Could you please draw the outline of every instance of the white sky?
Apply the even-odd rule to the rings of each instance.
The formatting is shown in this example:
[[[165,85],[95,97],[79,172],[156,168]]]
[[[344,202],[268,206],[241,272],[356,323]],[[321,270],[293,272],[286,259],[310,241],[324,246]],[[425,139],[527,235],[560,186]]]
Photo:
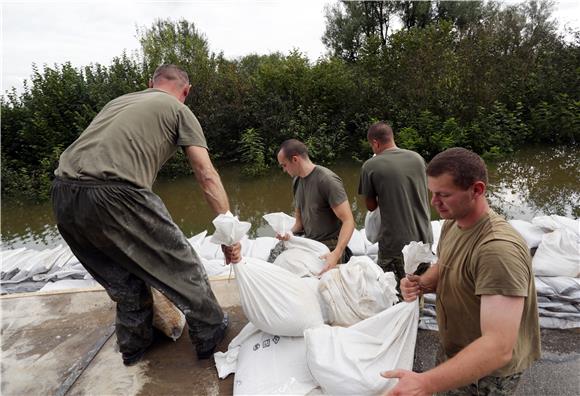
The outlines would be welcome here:
[[[264,54],[279,51],[286,54],[295,47],[306,54],[311,60],[315,60],[325,52],[321,40],[324,30],[324,5],[337,0],[193,0],[187,1],[71,0],[51,1],[3,0],[0,7],[2,28],[0,40],[2,45],[2,66],[0,92],[4,92],[14,86],[21,90],[23,79],[29,79],[32,73],[32,63],[51,66],[69,61],[77,67],[98,63],[108,66],[113,57],[121,55],[124,49],[130,54],[139,49],[136,33],[136,27],[149,27],[156,18],[176,20],[183,18],[194,23],[197,29],[205,35],[213,52],[223,52],[228,59],[253,53]],[[560,25],[569,24],[576,28],[580,28],[580,0],[559,0],[556,6],[555,16],[560,20]]]

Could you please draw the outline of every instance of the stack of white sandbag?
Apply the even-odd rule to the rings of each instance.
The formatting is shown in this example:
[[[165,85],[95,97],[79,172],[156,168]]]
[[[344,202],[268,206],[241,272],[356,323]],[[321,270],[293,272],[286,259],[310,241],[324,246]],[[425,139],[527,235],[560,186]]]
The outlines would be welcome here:
[[[535,281],[538,298],[538,308],[541,327],[546,328],[559,329],[580,328],[580,279],[569,277],[536,277]]]
[[[392,384],[378,375],[381,370],[397,367],[410,369],[412,365],[418,314],[417,306],[404,309],[392,306],[397,300],[393,275],[384,273],[369,257],[353,257],[349,263],[327,272],[320,282],[314,275],[324,266],[319,257],[329,250],[302,238],[291,237],[286,243],[286,254],[277,265],[251,258],[243,258],[241,262],[233,265],[240,293],[241,305],[250,323],[230,344],[226,353],[215,353],[216,366],[221,379],[235,371],[234,394],[307,394],[320,385],[323,393],[336,393],[331,381],[324,380],[329,373],[335,371],[334,362],[327,357],[347,348],[351,351],[342,357],[340,369],[359,367],[348,374],[354,385],[352,389],[385,390]],[[336,343],[329,343],[326,335],[322,335],[323,341],[315,341],[326,331],[340,328],[324,326],[320,303],[328,305],[319,290],[338,291],[332,295],[333,302],[341,298],[348,301],[346,312],[336,313],[341,311],[337,304],[332,310],[333,318],[351,314],[350,324],[355,324],[342,336],[330,336]],[[234,224],[229,228],[245,227],[237,219],[225,216],[220,221]],[[215,238],[214,243],[233,244],[237,238]],[[389,337],[382,337],[376,330],[388,331]],[[370,366],[380,368],[374,375],[368,370]],[[360,361],[357,351],[367,357],[366,361]],[[221,224],[214,220],[217,235]],[[349,388],[343,388],[340,393],[349,392]],[[364,326],[360,321],[366,317]],[[322,381],[315,380],[318,375]]]
[[[1,274],[2,292],[7,293],[34,291],[40,290],[48,281],[52,281],[56,282],[63,279],[76,280],[86,280],[92,278],[82,266],[73,254],[67,245],[59,245],[54,248],[46,249],[40,251],[32,249],[22,248],[1,251],[2,270]]]
[[[219,375],[223,378],[235,370],[234,394],[305,394],[317,387],[305,364],[305,347],[303,333],[305,329],[322,325],[323,320],[318,300],[314,291],[298,276],[281,267],[253,257],[243,257],[241,261],[233,266],[240,295],[241,306],[250,323],[230,344],[228,352],[214,354]],[[222,215],[215,219],[216,232],[213,237],[213,243],[231,245],[239,241],[250,227],[249,223],[241,222],[232,216]]]
[[[572,219],[555,215],[534,217],[531,222],[520,220],[509,220],[509,222],[524,239],[533,253],[532,262],[538,299],[538,308],[541,328],[563,329],[580,327],[580,219]],[[421,313],[419,328],[437,331],[437,326],[435,310],[435,294],[425,295],[425,306]],[[433,223],[434,237],[438,240]]]

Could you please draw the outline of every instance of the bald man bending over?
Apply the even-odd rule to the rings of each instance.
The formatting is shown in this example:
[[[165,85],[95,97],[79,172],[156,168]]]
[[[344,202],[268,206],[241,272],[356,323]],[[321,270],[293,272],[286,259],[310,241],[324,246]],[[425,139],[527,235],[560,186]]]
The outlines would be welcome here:
[[[210,287],[206,273],[200,259],[170,215],[160,198],[151,190],[160,167],[181,147],[186,155],[209,205],[217,215],[229,211],[229,202],[220,178],[209,157],[207,143],[197,118],[184,103],[191,87],[187,73],[175,65],[162,65],[156,69],[147,90],[124,95],[108,102],[81,135],[61,155],[52,192],[53,207],[59,231],[75,255],[87,270],[104,288],[117,305],[116,329],[117,341],[125,365],[133,365],[139,361],[153,341],[151,285],[172,301],[185,315],[192,341],[195,345],[198,358],[209,358],[224,336],[229,320],[221,309]],[[223,248],[228,263],[240,260],[240,244]]]

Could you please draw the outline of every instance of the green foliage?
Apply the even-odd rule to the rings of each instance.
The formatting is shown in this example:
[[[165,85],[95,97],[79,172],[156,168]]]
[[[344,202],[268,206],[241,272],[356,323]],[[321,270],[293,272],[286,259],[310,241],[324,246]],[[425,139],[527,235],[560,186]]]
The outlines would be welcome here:
[[[251,128],[249,128],[241,135],[240,146],[241,160],[243,164],[242,173],[247,176],[256,176],[264,174],[268,168],[266,165],[265,154],[265,149],[263,141],[258,130]]]
[[[393,124],[397,146],[420,152],[427,160],[444,149],[461,145],[492,159],[509,153],[529,143],[568,144],[580,141],[580,31],[569,31],[566,37],[559,33],[552,18],[550,1],[536,1],[507,5],[492,1],[465,1],[338,2],[326,8],[326,29],[323,39],[331,55],[312,61],[298,50],[266,55],[250,54],[234,60],[211,52],[207,40],[192,21],[157,20],[152,26],[137,30],[141,51],[131,56],[123,53],[108,66],[96,64],[77,69],[68,64],[35,68],[22,93],[8,92],[0,99],[2,118],[2,195],[45,199],[59,152],[75,140],[102,107],[114,97],[146,88],[154,69],[161,63],[177,63],[188,72],[193,89],[186,102],[201,122],[214,160],[242,163],[246,174],[259,175],[276,162],[276,153],[282,140],[294,137],[306,142],[316,162],[331,163],[346,157],[361,161],[370,157],[365,133],[372,122],[385,119]],[[176,176],[192,172],[181,151],[160,171],[163,176]]]

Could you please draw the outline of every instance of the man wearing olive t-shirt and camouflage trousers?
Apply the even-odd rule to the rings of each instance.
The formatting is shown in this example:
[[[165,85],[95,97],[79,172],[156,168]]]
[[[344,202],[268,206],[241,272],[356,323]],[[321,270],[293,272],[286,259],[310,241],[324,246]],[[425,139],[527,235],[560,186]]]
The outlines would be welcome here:
[[[52,191],[53,208],[60,233],[81,263],[117,304],[116,335],[124,365],[132,365],[139,361],[153,340],[151,285],[162,292],[184,313],[199,358],[208,358],[224,336],[228,323],[211,289],[200,259],[171,217],[160,198],[151,191],[159,169],[181,146],[187,157],[209,205],[216,214],[229,211],[229,202],[221,181],[209,157],[205,138],[199,122],[184,102],[191,88],[187,74],[175,65],[162,65],[155,71],[148,90],[123,95],[107,103],[81,135],[61,155]],[[239,261],[239,244],[232,247],[222,247],[228,261]]]
[[[359,194],[365,195],[367,210],[372,211],[378,207],[380,211],[381,223],[379,235],[379,250],[378,265],[386,272],[393,272],[399,282],[405,275],[402,253],[402,248],[411,241],[420,241],[424,243],[431,243],[433,239],[431,230],[429,202],[425,171],[425,161],[419,154],[412,151],[398,148],[395,143],[391,127],[386,122],[378,122],[370,126],[367,135],[368,140],[375,155],[364,163],[361,172],[359,187]]]
[[[451,148],[435,156],[427,167],[428,183],[432,196],[432,203],[445,221],[438,246],[438,261],[421,276],[414,275],[401,279],[401,289],[404,300],[410,302],[423,293],[435,292],[437,317],[441,347],[436,368],[420,373],[399,369],[382,373],[383,377],[400,379],[387,395],[424,395],[436,393],[442,395],[511,395],[515,393],[523,371],[529,368],[540,356],[540,334],[536,290],[531,257],[526,242],[510,224],[489,207],[486,196],[487,170],[484,162],[477,154],[462,148]]]

